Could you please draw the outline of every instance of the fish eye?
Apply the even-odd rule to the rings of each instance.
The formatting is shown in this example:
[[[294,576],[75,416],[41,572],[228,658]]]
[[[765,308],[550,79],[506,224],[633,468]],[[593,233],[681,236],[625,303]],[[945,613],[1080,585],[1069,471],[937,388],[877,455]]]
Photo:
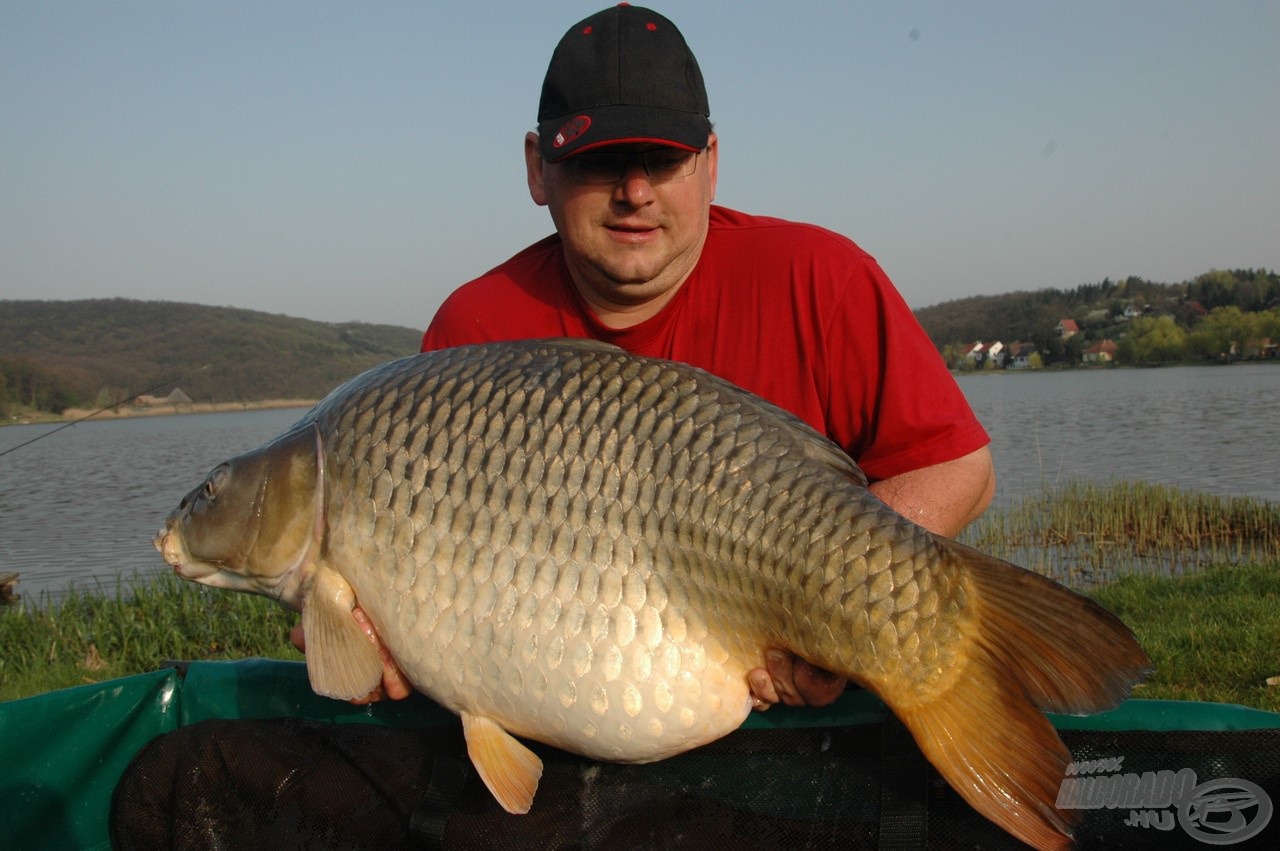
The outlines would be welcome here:
[[[227,465],[221,465],[212,472],[205,481],[203,485],[203,493],[206,499],[211,501],[216,499],[217,495],[222,489],[226,481],[230,474]]]

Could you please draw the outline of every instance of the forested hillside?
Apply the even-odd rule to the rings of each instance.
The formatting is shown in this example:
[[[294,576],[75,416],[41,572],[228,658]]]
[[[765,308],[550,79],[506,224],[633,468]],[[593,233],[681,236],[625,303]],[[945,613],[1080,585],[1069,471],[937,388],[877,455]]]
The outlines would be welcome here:
[[[1172,284],[1152,282],[1138,277],[1081,285],[1071,290],[1048,289],[960,299],[921,309],[915,313],[932,340],[953,367],[963,358],[964,349],[978,341],[1033,344],[1045,365],[1079,365],[1081,354],[1090,344],[1109,339],[1118,345],[1118,360],[1123,363],[1193,362],[1225,359],[1242,354],[1265,339],[1280,340],[1280,275],[1271,270],[1213,270],[1186,282]],[[1064,337],[1057,327],[1064,318],[1074,321],[1080,333]]]
[[[0,301],[0,415],[21,408],[59,412],[68,407],[102,406],[144,392],[162,396],[179,387],[194,402],[248,402],[275,399],[318,399],[343,381],[376,364],[418,351],[421,329],[357,323],[333,324],[239,309],[156,301],[102,299],[73,301]]]
[[[365,368],[418,351],[420,329],[358,323],[333,324],[240,309],[155,301],[103,299],[76,301],[0,301],[0,417],[26,410],[59,412],[70,407],[102,407],[142,393],[164,396],[177,387],[194,402],[256,402],[274,399],[316,399]],[[1018,343],[1034,351],[1038,365],[1079,365],[1088,346],[1106,340],[1115,344],[1115,361],[1131,364],[1216,361],[1280,355],[1280,274],[1265,270],[1211,271],[1184,283],[1166,284],[1136,278],[1081,285],[1072,290],[1052,289],[959,299],[916,311],[921,324],[952,367],[973,367],[964,355],[976,341]],[[1072,335],[1061,334],[1058,323],[1069,318],[1079,330]]]

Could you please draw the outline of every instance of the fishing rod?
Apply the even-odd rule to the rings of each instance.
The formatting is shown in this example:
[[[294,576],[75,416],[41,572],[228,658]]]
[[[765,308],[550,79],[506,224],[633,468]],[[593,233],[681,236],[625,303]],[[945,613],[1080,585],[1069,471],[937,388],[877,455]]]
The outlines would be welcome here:
[[[160,388],[170,384],[175,384],[197,373],[210,368],[212,364],[207,364],[192,371],[156,384],[139,392],[126,395],[111,404],[98,409],[75,420],[63,424],[56,428],[0,452],[0,457],[11,453],[27,446],[39,440],[76,425],[102,413],[120,406],[126,402],[139,396],[148,394]]]

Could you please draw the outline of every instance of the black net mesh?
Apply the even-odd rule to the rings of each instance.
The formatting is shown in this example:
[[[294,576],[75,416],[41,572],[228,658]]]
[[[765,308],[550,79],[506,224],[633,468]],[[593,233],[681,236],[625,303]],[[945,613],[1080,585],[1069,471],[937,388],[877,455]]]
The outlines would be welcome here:
[[[710,849],[1015,848],[1021,845],[972,811],[938,776],[895,720],[860,726],[775,730],[742,729],[716,743],[645,767],[602,764],[533,744],[545,763],[544,773],[531,813],[513,817],[500,809],[468,764],[460,727],[420,730],[282,720],[203,721],[158,738],[139,753],[115,790],[111,827],[113,846],[120,849],[359,849],[434,848]],[[1200,780],[1243,777],[1280,803],[1280,729],[1236,732],[1066,731],[1062,735],[1077,761],[1123,758],[1119,773],[1193,770]],[[1170,829],[1125,825],[1130,809],[1086,809],[1076,834],[1080,848],[1205,848],[1205,844],[1174,823]],[[1234,846],[1280,847],[1280,826],[1271,825],[1252,840]]]

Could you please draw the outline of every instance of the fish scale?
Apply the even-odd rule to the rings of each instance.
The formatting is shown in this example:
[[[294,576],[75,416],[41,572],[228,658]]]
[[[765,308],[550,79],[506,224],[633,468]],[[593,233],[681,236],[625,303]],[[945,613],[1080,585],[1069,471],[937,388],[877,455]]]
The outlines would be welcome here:
[[[1053,808],[1053,789],[1068,755],[1041,710],[1088,712],[1114,705],[1150,664],[1122,623],[1093,603],[1045,579],[932,534],[892,511],[869,492],[865,476],[840,449],[785,411],[700,370],[585,341],[525,341],[445,350],[385,364],[342,385],[277,440],[220,466],[170,517],[155,544],[180,574],[211,585],[265,593],[303,610],[312,685],[329,696],[357,699],[378,685],[383,663],[351,613],[358,604],[412,685],[461,716],[471,759],[504,808],[523,813],[531,804],[541,764],[511,733],[601,759],[645,763],[695,747],[737,729],[753,705],[746,677],[776,647],[875,690],[906,724],[925,753],[970,803],[1023,840],[1050,848],[1066,840],[1070,816]]]

